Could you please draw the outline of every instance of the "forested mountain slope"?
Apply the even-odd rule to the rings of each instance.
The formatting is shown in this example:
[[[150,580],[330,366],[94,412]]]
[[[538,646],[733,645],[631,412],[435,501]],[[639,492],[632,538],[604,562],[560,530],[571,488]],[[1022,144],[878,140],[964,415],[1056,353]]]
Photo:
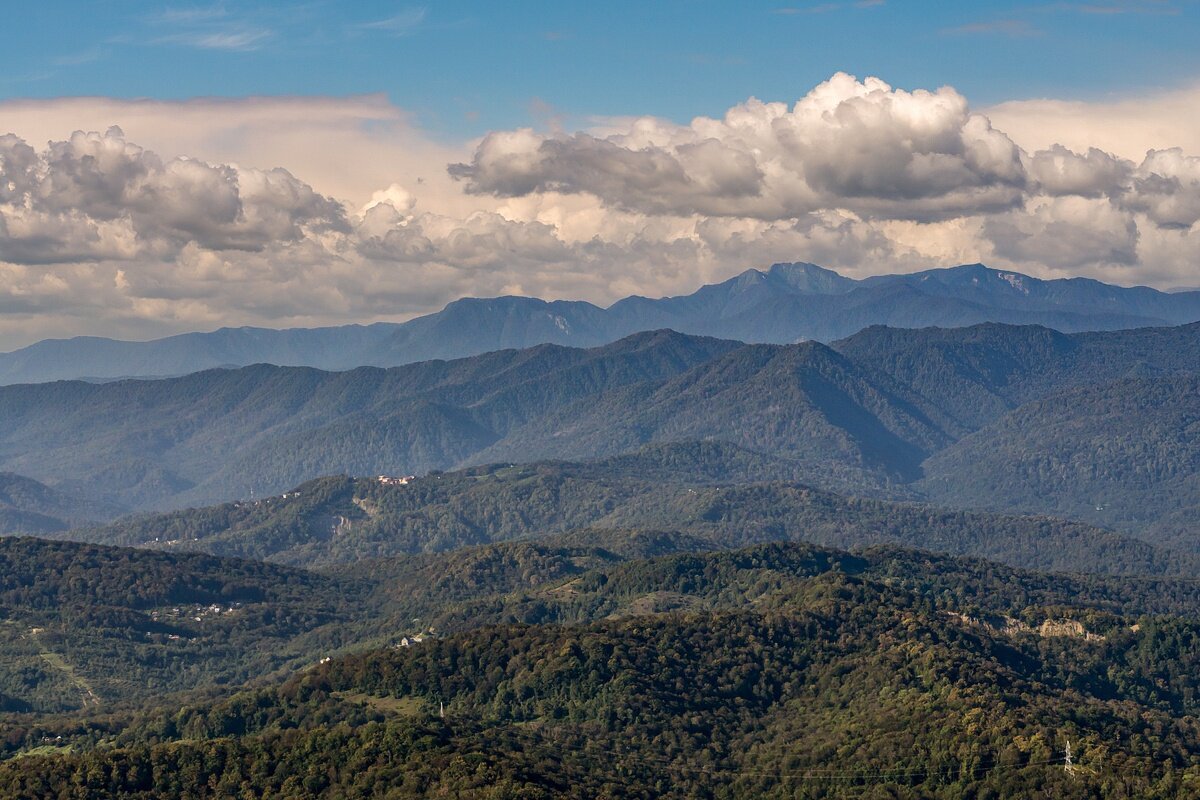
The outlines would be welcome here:
[[[947,553],[977,555],[1028,568],[1132,574],[1200,575],[1200,560],[1104,530],[1046,517],[1017,517],[942,510],[920,505],[839,496],[790,482],[721,485],[686,479],[683,471],[672,480],[639,477],[635,468],[624,474],[613,467],[633,460],[622,459],[581,464],[555,463],[478,468],[423,477],[399,487],[373,479],[327,478],[307,483],[280,497],[131,518],[103,528],[74,531],[68,535],[92,541],[267,559],[293,565],[349,563],[365,558],[450,550],[464,546],[592,528],[680,530],[722,549],[762,541],[804,541],[845,548],[889,542]],[[649,454],[651,463],[662,463],[661,450]]]
[[[111,519],[121,514],[125,509],[102,501],[53,489],[35,480],[12,473],[0,473],[0,535],[28,534],[35,535],[65,531],[69,528]]]
[[[74,785],[117,798],[216,797],[238,792],[286,797],[326,794],[371,797],[397,794],[479,797],[794,797],[797,790],[823,797],[945,797],[1189,797],[1200,775],[1197,700],[1190,676],[1196,668],[1200,630],[1184,616],[1196,613],[1195,584],[1148,584],[1127,579],[1057,578],[895,550],[870,551],[859,556],[802,545],[766,545],[730,553],[666,555],[597,568],[460,606],[465,626],[410,646],[335,658],[285,682],[221,699],[149,711],[139,719],[102,729],[15,726],[7,747],[21,753],[57,730],[67,730],[59,754],[29,754],[0,763],[0,792],[13,796],[54,796]],[[1061,754],[1070,740],[1077,771],[1065,772]]]
[[[509,428],[558,406],[601,391],[679,373],[739,346],[734,343],[661,332],[641,334],[602,348],[583,350],[544,346],[523,351],[503,351],[457,362],[429,362],[388,370],[364,368],[341,373],[262,366],[205,372],[166,381],[126,381],[101,385],[73,382],[0,388],[0,463],[17,471],[136,506],[147,507],[270,493],[318,475],[340,470],[357,474],[419,471],[453,465],[501,438]]]
[[[729,481],[785,478],[835,492],[893,498],[928,496],[958,506],[1066,514],[1132,531],[1189,505],[1197,467],[1171,437],[1186,434],[1188,381],[1200,373],[1200,326],[1067,335],[1042,328],[989,325],[957,330],[869,330],[836,344],[748,345],[663,331],[640,334],[590,351],[548,345],[449,362],[427,362],[386,370],[363,368],[344,373],[263,366],[207,372],[176,379],[98,385],[74,382],[0,388],[0,467],[52,484],[54,488],[147,510],[275,494],[321,474],[407,475],[482,463],[560,458],[577,460],[631,453],[643,447],[707,441],[727,442],[747,453]],[[1058,458],[1080,458],[1106,430],[1121,432],[1129,452],[1103,468],[1114,481],[1128,469],[1151,471],[1097,500],[1098,477],[1068,470],[1056,472],[1053,493],[1036,487],[988,492],[987,482],[1018,482]],[[975,441],[988,451],[960,470],[953,454]],[[1120,396],[1129,387],[1140,387],[1137,404]],[[1074,442],[1090,424],[1094,434]]]
[[[1196,504],[1200,491],[1200,375],[1184,374],[1152,378],[1131,378],[1097,386],[1080,386],[1024,405],[929,459],[921,488],[934,500],[982,508],[1036,510],[1137,530],[1166,515]],[[1193,538],[1189,549],[1195,550],[1200,539]]]
[[[177,554],[22,538],[0,538],[0,695],[8,698],[9,709],[43,712],[96,708],[119,701],[206,687],[236,686],[274,671],[314,662],[324,651],[348,644],[348,625],[362,618],[368,585],[268,564],[194,554]]]
[[[1150,377],[1200,373],[1200,324],[1110,332],[1067,334],[1041,327],[1017,327],[987,324],[964,329],[905,330],[873,327],[831,346],[872,375],[884,375],[909,388],[927,410],[954,432],[974,431],[1015,407],[1071,387],[1107,383],[1130,377]]]
[[[715,438],[798,462],[814,482],[835,486],[858,487],[903,483],[917,477],[924,457],[949,443],[951,438],[912,404],[903,387],[868,373],[822,344],[808,343],[791,346],[754,345],[740,348],[674,378],[644,383],[578,402],[530,421],[478,455],[476,459],[517,461],[532,458],[583,458],[627,452],[645,443]]]

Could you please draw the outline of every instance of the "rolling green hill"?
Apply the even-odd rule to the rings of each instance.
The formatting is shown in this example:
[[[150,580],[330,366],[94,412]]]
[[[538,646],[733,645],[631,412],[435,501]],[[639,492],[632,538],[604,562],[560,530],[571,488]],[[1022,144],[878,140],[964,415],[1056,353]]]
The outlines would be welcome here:
[[[0,690],[12,710],[47,712],[96,709],[115,702],[150,699],[160,694],[209,687],[236,686],[276,670],[284,670],[315,661],[317,654],[345,643],[346,625],[363,617],[366,585],[267,564],[193,554],[173,554],[24,538],[0,538]]]
[[[322,474],[406,475],[494,462],[613,457],[686,442],[726,442],[756,455],[741,458],[733,480],[795,480],[829,492],[897,499],[925,497],[960,507],[1069,515],[1133,532],[1191,504],[1197,472],[1186,443],[1171,440],[1188,406],[1188,380],[1200,373],[1200,325],[1067,335],[1041,328],[991,325],[951,330],[869,330],[829,347],[811,342],[792,345],[744,345],[662,331],[640,334],[591,351],[546,345],[522,351],[502,351],[453,362],[428,362],[387,370],[365,368],[343,373],[261,366],[205,372],[172,380],[0,387],[0,466],[52,484],[54,489],[149,510],[276,494]],[[1098,468],[1108,477],[1050,465],[1080,457],[1111,431],[1120,431],[1127,453]],[[1090,426],[1094,432],[1076,441],[1070,437]],[[1140,391],[1136,405],[1121,395]]]
[[[217,699],[153,710],[100,736],[67,733],[52,754],[41,743],[56,727],[14,729],[8,746],[22,757],[0,762],[0,795],[43,798],[81,789],[115,798],[254,796],[659,797],[963,797],[1191,797],[1200,779],[1199,702],[1192,679],[1200,654],[1197,583],[1036,575],[981,562],[886,549],[854,555],[804,545],[772,544],[731,552],[639,558],[568,574],[460,605],[461,627],[419,643],[335,658],[282,682]],[[1069,740],[1078,770],[1068,775],[1061,758]],[[541,624],[530,624],[540,601]]]
[[[1085,525],[1049,518],[948,511],[922,505],[834,495],[789,481],[725,484],[689,471],[691,461],[763,464],[737,448],[707,443],[653,448],[638,455],[584,463],[557,462],[476,468],[421,477],[405,485],[387,485],[375,479],[324,478],[274,498],[130,518],[103,528],[71,532],[70,536],[99,542],[264,559],[295,565],[349,563],[365,558],[450,550],[465,546],[593,528],[682,530],[724,549],[762,541],[803,541],[844,548],[890,543],[949,553],[981,556],[1028,568],[1130,574],[1200,574],[1196,556],[1158,549],[1149,543]]]
[[[19,538],[0,539],[0,687],[8,711],[86,711],[139,702],[163,693],[234,688],[275,672],[282,674],[346,649],[387,642],[428,629],[467,630],[489,622],[588,622],[613,614],[675,607],[682,586],[708,587],[708,573],[749,568],[739,555],[716,552],[721,546],[701,532],[625,528],[584,530],[450,551],[361,561],[317,573],[237,559]],[[1125,614],[1200,613],[1200,584],[1193,581],[1032,575],[997,565],[893,549],[872,550],[868,556],[830,555],[813,545],[777,543],[757,547],[788,570],[817,553],[821,570],[869,571],[934,596],[950,596],[963,609],[1082,603]],[[719,589],[682,604],[738,609],[753,599]]]

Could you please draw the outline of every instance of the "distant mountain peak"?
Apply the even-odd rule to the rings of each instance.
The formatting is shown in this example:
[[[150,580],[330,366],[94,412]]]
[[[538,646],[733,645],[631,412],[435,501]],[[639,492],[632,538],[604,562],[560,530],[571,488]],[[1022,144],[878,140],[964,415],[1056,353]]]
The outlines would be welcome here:
[[[550,306],[548,302],[539,298],[516,295],[502,295],[489,298],[481,297],[465,297],[452,301],[445,306],[442,313],[467,309],[486,308],[500,308],[504,309],[530,307],[540,309]]]
[[[935,281],[945,284],[968,285],[979,285],[983,283],[1003,282],[1007,283],[1040,282],[1030,276],[1015,271],[995,269],[980,263],[958,265],[953,267],[933,269],[912,273],[907,277],[922,282]]]
[[[777,263],[771,266],[766,275],[769,279],[780,282],[797,291],[818,294],[837,294],[850,291],[858,282],[847,278],[834,271],[806,262],[795,262],[793,263]]]
[[[364,365],[384,367],[437,359],[454,359],[503,349],[526,348],[545,343],[587,347],[607,344],[635,332],[668,328],[689,334],[758,343],[788,343],[806,340],[835,341],[877,324],[898,328],[955,328],[990,322],[1018,325],[1040,325],[1069,333],[1184,324],[1200,320],[1200,293],[1167,293],[1144,287],[1127,288],[1081,278],[1043,280],[1010,270],[997,270],[978,263],[915,272],[871,276],[856,280],[809,262],[782,262],[764,269],[748,269],[722,282],[706,285],[687,295],[657,298],[627,297],[604,308],[585,301],[543,299],[512,295],[490,298],[467,297],[449,303],[441,311],[404,322],[305,329],[226,328],[212,333],[183,334],[147,342],[123,342],[95,337],[44,341],[11,353],[0,353],[0,385],[87,377],[102,381],[125,376],[166,377],[220,366],[259,363],[344,370]]]
[[[744,289],[759,285],[766,280],[767,276],[763,271],[756,268],[752,268],[744,271],[733,278],[730,282],[738,289]]]

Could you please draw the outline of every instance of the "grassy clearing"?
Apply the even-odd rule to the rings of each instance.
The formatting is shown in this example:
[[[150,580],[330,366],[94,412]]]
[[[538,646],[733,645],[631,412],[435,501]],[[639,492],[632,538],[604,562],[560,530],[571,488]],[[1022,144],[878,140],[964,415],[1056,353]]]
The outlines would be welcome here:
[[[419,716],[429,713],[430,710],[425,700],[414,697],[380,697],[358,692],[334,692],[335,696],[347,702],[363,704],[371,710],[390,715],[403,716]]]
[[[44,744],[19,751],[15,753],[6,760],[17,760],[23,758],[37,756],[48,756],[64,754],[72,752],[73,748],[68,745]]]
[[[89,682],[77,673],[72,666],[61,655],[46,648],[42,643],[37,633],[31,632],[30,636],[39,646],[38,655],[50,666],[61,673],[81,692],[83,708],[94,707],[100,705],[100,699]]]

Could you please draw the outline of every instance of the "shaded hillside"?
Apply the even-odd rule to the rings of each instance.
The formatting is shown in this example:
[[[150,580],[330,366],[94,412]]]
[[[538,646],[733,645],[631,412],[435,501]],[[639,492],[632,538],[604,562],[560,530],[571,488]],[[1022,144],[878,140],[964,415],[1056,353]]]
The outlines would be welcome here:
[[[401,648],[336,658],[282,684],[208,702],[156,711],[73,754],[30,755],[0,763],[0,793],[27,797],[84,783],[117,798],[172,798],[188,787],[199,798],[242,792],[271,795],[539,797],[794,797],[797,787],[822,797],[896,796],[901,797],[1188,797],[1200,772],[1198,702],[1189,679],[1200,657],[1200,629],[1182,616],[1140,616],[1044,576],[989,570],[989,566],[890,550],[858,557],[804,546],[774,545],[730,553],[637,560],[575,577],[550,602],[579,610],[580,624],[492,624]],[[16,729],[12,743],[18,750],[31,746],[42,731]],[[1069,739],[1078,769],[1073,776],[1062,769],[1062,752]],[[507,595],[498,605],[521,604],[519,595]]]
[[[1058,433],[1029,435],[1016,420],[1042,418],[1045,398],[1092,386],[1097,403],[1080,402],[1079,415],[1118,414],[1131,447],[1167,448],[1171,481],[1136,480],[1100,503],[1086,475],[1063,472],[1052,496],[1030,489],[1028,503],[1009,491],[987,493],[987,481],[1023,481],[1016,473],[990,476],[965,468],[948,477],[975,483],[976,494],[937,489],[932,496],[957,505],[1075,515],[1132,529],[1174,509],[1195,504],[1187,490],[1195,468],[1170,441],[1172,426],[1186,421],[1171,409],[1169,393],[1149,392],[1140,407],[1118,399],[1122,379],[1146,386],[1200,375],[1200,327],[1182,327],[1067,335],[1048,330],[988,325],[958,330],[870,330],[830,347],[813,342],[791,345],[747,345],[662,331],[641,334],[589,351],[548,345],[449,362],[434,361],[386,370],[365,367],[342,374],[264,366],[201,373],[176,379],[105,384],[64,383],[0,388],[0,467],[54,483],[54,488],[106,499],[139,509],[175,507],[277,493],[322,474],[405,475],[491,462],[597,458],[690,441],[729,442],[747,452],[728,481],[791,479],[825,490],[890,498],[920,498],[923,477],[943,478],[942,466],[968,435],[987,427],[1006,440],[989,447],[992,464],[1005,451],[1020,459],[1053,460]],[[711,475],[724,467],[692,459],[698,470]],[[1105,517],[1088,516],[1082,511],[1099,504],[1111,509]],[[1065,407],[1053,418],[1067,426],[1076,410]]]
[[[875,327],[833,344],[834,348],[872,375],[886,375],[909,389],[928,413],[958,435],[983,427],[1019,405],[1074,386],[1110,382],[1125,378],[1200,372],[1200,325],[1067,335],[1047,328],[982,325],[967,329],[901,330]]]
[[[0,473],[0,536],[17,534],[36,535],[59,532],[85,524],[108,520],[120,515],[123,510],[115,505],[53,489],[35,480],[11,473]]]
[[[1143,287],[1125,288],[1083,279],[1045,281],[975,265],[853,280],[812,264],[796,263],[751,270],[685,296],[656,299],[629,297],[605,309],[586,302],[546,301],[525,297],[471,298],[455,301],[439,312],[406,322],[305,329],[228,328],[209,333],[190,333],[147,342],[126,342],[94,337],[44,341],[0,357],[0,384],[139,376],[171,376],[220,367],[265,363],[344,370],[366,365],[388,367],[434,359],[456,359],[505,348],[528,348],[545,342],[589,348],[641,331],[668,328],[687,333],[763,343],[789,343],[805,339],[832,341],[876,324],[907,328],[967,326],[987,322],[1042,325],[1065,331],[1105,330],[1186,323],[1200,319],[1200,292],[1165,293]]]
[[[665,531],[591,529],[541,538],[478,546],[445,553],[375,559],[328,569],[327,574],[373,585],[378,600],[400,616],[399,631],[426,628],[447,635],[501,622],[579,624],[608,618],[689,610],[738,610],[799,589],[804,581],[821,574],[846,574],[909,591],[940,608],[991,620],[1009,615],[1036,624],[1068,607],[1084,609],[1097,616],[1193,616],[1200,612],[1200,583],[1188,578],[1178,579],[1032,572],[981,559],[942,555],[888,545],[870,547],[850,553],[803,543],[773,542],[725,552],[692,535]]]
[[[1193,505],[1200,492],[1200,375],[1186,374],[1154,378],[1136,378],[1072,389],[1024,405],[929,459],[921,489],[936,501],[983,508],[1033,510],[1059,514],[1135,531],[1167,515]]]
[[[419,478],[405,486],[386,485],[371,479],[327,478],[305,484],[281,497],[132,518],[104,528],[71,532],[71,536],[113,544],[188,550],[266,559],[296,565],[342,563],[397,554],[443,551],[465,546],[598,527],[680,530],[726,549],[752,542],[787,540],[812,542],[837,547],[855,547],[888,542],[949,553],[977,555],[1029,568],[1139,574],[1200,574],[1200,561],[1107,531],[1044,517],[1016,517],[941,510],[919,505],[838,496],[791,482],[717,486],[679,477],[670,483],[615,471],[611,461],[586,464],[554,463],[471,469]]]
[[[68,488],[114,498],[136,507],[181,504],[280,491],[304,479],[331,472],[404,473],[450,466],[503,436],[509,428],[556,407],[599,391],[679,373],[738,345],[662,332],[641,334],[593,351],[546,346],[524,351],[504,351],[457,362],[430,362],[388,370],[362,368],[344,374],[260,366],[230,371],[211,371],[164,381],[129,381],[106,384],[62,383],[0,388],[0,463]]]
[[[1164,515],[1148,526],[1140,530],[1138,535],[1145,540],[1180,552],[1195,553],[1200,552],[1200,505],[1192,505]]]
[[[824,345],[809,343],[790,347],[760,345],[743,347],[679,376],[654,383],[647,382],[571,405],[514,430],[508,437],[475,456],[473,460],[523,460],[548,457],[575,458],[623,453],[649,442],[718,438],[758,452],[768,452],[803,464],[811,481],[826,485],[856,487],[905,482],[917,477],[922,459],[951,440],[907,400],[903,390],[862,370]]]

